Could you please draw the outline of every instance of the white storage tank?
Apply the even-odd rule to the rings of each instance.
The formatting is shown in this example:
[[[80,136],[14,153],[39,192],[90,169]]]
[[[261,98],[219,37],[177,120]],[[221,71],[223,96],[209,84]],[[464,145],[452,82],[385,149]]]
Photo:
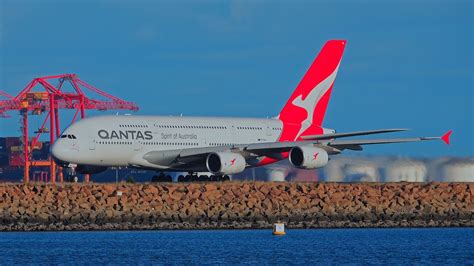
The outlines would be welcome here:
[[[379,172],[377,166],[371,163],[365,162],[360,162],[356,164],[345,165],[347,166],[344,168],[345,176],[345,181],[352,182],[375,182],[380,181],[380,177]]]
[[[474,157],[469,159],[453,159],[448,161],[441,164],[439,168],[440,172],[441,181],[448,182],[474,182]]]
[[[327,165],[321,169],[323,173],[325,178],[324,181],[333,182],[340,182],[344,181],[344,174],[343,167],[344,167],[346,163],[346,159],[343,157],[331,157]]]
[[[385,169],[385,182],[425,182],[427,179],[427,167],[423,162],[414,160],[407,160],[403,159],[401,160],[397,160],[391,163],[388,163]]]
[[[271,168],[267,169],[267,180],[270,181],[274,181],[281,182],[285,181],[285,179],[287,175],[288,170],[283,168],[275,167],[276,168]]]

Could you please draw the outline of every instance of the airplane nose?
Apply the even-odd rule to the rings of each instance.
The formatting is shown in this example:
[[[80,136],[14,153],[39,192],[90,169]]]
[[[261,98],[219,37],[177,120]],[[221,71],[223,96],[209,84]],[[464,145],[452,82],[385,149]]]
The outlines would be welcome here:
[[[51,151],[50,149],[51,155],[56,163],[60,165],[66,165],[68,164],[65,159],[65,152],[66,152],[63,146],[64,145],[61,145],[60,141],[56,141],[51,147]]]
[[[58,149],[59,149],[58,147],[58,143],[56,140],[56,143],[55,141],[51,147],[50,152],[53,158],[56,159],[59,152]]]

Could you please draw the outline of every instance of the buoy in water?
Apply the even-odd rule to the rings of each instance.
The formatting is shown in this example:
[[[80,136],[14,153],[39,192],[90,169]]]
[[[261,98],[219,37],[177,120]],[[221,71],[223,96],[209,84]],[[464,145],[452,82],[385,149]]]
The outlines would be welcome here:
[[[284,235],[286,234],[285,229],[285,225],[282,223],[275,223],[273,226],[273,235]]]

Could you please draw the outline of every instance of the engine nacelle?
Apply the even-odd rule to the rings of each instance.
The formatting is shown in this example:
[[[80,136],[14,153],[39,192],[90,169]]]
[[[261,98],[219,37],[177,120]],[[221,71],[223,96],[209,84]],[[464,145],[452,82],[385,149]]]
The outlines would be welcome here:
[[[316,147],[308,146],[299,146],[291,149],[288,157],[290,162],[294,167],[302,169],[314,169],[324,167],[328,162],[328,153],[324,150],[320,148]]]
[[[232,174],[239,173],[245,170],[246,165],[246,161],[244,157],[239,153],[227,152],[217,152],[215,153],[211,153],[207,156],[206,161],[206,166],[209,172],[216,174]]]

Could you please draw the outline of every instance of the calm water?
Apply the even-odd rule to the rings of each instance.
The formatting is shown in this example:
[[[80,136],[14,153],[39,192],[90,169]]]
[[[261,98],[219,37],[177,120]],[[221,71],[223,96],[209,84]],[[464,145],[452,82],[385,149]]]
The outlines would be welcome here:
[[[474,264],[474,228],[437,228],[433,229],[332,229],[310,230],[288,230],[286,236],[273,236],[270,230],[216,231],[141,231],[97,232],[45,232],[23,233],[0,233],[0,264],[21,263],[73,263],[170,264],[310,264],[346,263],[383,264],[389,263],[404,264],[420,263],[425,264]]]

